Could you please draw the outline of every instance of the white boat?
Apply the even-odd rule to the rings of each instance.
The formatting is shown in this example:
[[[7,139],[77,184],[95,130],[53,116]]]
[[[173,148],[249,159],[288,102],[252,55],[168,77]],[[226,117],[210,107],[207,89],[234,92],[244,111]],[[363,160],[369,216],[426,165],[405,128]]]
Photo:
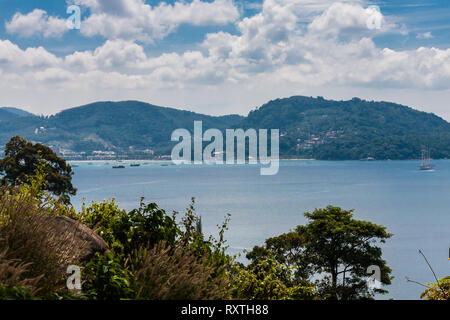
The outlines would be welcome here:
[[[431,157],[430,150],[423,149],[422,152],[422,161],[419,167],[421,169],[419,170],[425,171],[434,170],[435,166],[431,162]]]

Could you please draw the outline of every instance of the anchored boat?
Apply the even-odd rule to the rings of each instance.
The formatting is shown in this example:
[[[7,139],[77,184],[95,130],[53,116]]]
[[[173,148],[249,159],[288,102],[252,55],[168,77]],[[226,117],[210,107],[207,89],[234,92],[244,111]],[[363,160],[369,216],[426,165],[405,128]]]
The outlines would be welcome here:
[[[435,168],[434,164],[431,163],[431,155],[430,150],[423,149],[422,152],[422,161],[419,167],[421,169],[419,170],[426,171],[432,170]]]

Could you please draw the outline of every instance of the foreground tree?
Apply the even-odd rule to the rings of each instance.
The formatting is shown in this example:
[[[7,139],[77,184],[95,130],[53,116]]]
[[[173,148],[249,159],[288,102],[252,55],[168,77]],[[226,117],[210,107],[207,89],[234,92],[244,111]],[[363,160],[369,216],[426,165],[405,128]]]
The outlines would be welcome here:
[[[440,279],[438,279],[437,283],[429,283],[427,284],[428,288],[422,293],[420,297],[423,299],[428,300],[450,300],[450,276]]]
[[[19,136],[14,136],[6,145],[5,152],[5,156],[0,162],[0,172],[3,176],[1,180],[3,185],[18,185],[29,182],[29,177],[34,175],[39,166],[42,166],[43,175],[45,176],[45,182],[43,189],[50,192],[59,197],[67,204],[70,200],[70,195],[75,195],[76,191],[71,182],[73,173],[72,168],[50,148],[39,143],[34,144]]]
[[[353,219],[353,210],[343,210],[338,207],[329,206],[324,209],[317,209],[312,213],[308,212],[304,214],[310,221],[307,226],[297,226],[297,233],[304,234],[308,241],[306,252],[310,258],[315,272],[328,274],[330,282],[326,281],[323,287],[325,293],[330,294],[331,298],[340,299],[372,298],[375,293],[387,293],[387,291],[380,288],[371,288],[367,285],[368,269],[371,265],[379,268],[381,274],[379,281],[383,284],[387,285],[391,283],[391,270],[382,258],[382,249],[376,246],[377,242],[383,243],[393,235],[386,232],[386,228],[370,222]]]
[[[260,259],[270,252],[279,262],[291,266],[296,266],[298,269],[296,283],[313,277],[321,279],[316,281],[317,290],[323,298],[348,300],[353,299],[370,299],[376,294],[388,293],[381,288],[381,284],[388,285],[391,280],[390,274],[391,270],[382,258],[382,250],[375,244],[382,243],[393,235],[386,232],[386,228],[369,222],[353,219],[353,210],[344,210],[338,207],[329,206],[323,209],[317,209],[311,213],[307,212],[303,214],[310,220],[306,226],[299,226],[292,232],[266,240],[266,247],[256,247],[246,256],[253,261]],[[379,286],[369,286],[367,280],[371,273],[367,274],[370,266],[380,270]]]

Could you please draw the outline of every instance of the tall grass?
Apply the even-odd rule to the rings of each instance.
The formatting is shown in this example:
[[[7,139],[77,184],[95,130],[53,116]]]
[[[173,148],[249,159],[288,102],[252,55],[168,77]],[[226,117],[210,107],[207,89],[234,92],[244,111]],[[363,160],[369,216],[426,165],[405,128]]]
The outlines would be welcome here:
[[[11,271],[11,275],[6,279],[0,277],[0,286],[4,281],[11,286],[20,286],[24,284],[25,279],[36,279],[32,282],[34,291],[43,295],[60,290],[65,286],[65,281],[67,266],[78,262],[83,243],[76,243],[75,230],[65,230],[61,232],[56,232],[51,219],[59,214],[57,205],[44,195],[38,193],[37,188],[22,186],[20,187],[0,187],[0,251],[2,255],[3,267]]]
[[[220,277],[214,276],[218,268],[210,264],[204,258],[200,258],[195,254],[186,248],[180,246],[174,247],[168,246],[166,242],[162,241],[151,249],[142,249],[134,253],[130,260],[130,267],[136,278],[137,295],[137,299],[154,300],[204,300],[225,299],[229,297],[226,280],[224,277]]]
[[[31,278],[24,277],[24,275],[27,271],[29,264],[26,264],[16,259],[7,259],[7,249],[0,251],[0,285],[5,288],[21,287],[27,289],[31,293],[35,293],[37,290],[37,285],[42,276]]]

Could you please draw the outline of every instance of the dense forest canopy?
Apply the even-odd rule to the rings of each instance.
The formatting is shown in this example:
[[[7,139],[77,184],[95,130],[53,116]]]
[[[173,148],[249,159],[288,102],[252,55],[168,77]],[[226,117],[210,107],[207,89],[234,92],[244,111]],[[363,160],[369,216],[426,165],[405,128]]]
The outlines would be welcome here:
[[[0,144],[6,143],[11,136],[19,135],[33,141],[44,143],[53,147],[57,151],[63,149],[76,152],[100,150],[109,150],[119,152],[127,152],[132,149],[152,149],[157,154],[170,154],[173,143],[169,141],[172,131],[181,127],[192,131],[194,120],[202,120],[204,129],[215,128],[222,130],[230,128],[280,129],[280,157],[303,157],[330,160],[358,159],[372,157],[376,159],[420,159],[422,148],[430,148],[432,158],[450,158],[450,123],[433,114],[419,111],[395,103],[367,101],[357,98],[347,101],[337,101],[301,96],[295,96],[289,98],[273,100],[250,112],[246,118],[238,115],[218,116],[211,116],[170,108],[160,107],[137,101],[111,102],[100,102],[66,110],[49,117],[16,114],[4,109],[0,109]]]

